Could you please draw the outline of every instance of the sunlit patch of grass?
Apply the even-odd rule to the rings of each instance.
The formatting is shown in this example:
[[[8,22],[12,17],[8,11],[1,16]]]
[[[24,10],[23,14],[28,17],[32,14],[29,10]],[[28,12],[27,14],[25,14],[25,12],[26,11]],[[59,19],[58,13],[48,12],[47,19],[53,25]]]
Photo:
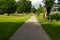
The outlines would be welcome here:
[[[31,15],[26,15],[20,16],[23,14],[17,15],[19,14],[15,15],[17,14],[13,15],[9,15],[11,16],[4,15],[0,15],[0,40],[8,40],[9,38],[10,37],[11,37],[16,30],[28,19]]]
[[[49,21],[45,21],[42,16],[37,17],[39,16],[36,16],[36,17],[41,25],[50,36],[52,39],[53,40],[60,40],[60,21],[53,20],[52,23],[49,19]]]

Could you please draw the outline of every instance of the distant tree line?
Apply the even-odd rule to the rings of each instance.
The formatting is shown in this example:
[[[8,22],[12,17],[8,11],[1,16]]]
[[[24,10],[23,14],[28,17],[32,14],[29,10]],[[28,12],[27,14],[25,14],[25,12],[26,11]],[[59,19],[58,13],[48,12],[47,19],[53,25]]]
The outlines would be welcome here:
[[[14,0],[0,0],[0,14],[8,13],[6,14],[8,14],[8,17],[11,13],[15,13],[17,11],[19,13],[27,13],[31,12],[31,8],[32,6],[31,1],[27,0],[21,0],[17,2]]]
[[[34,14],[38,14],[39,16],[39,14],[44,12],[44,7],[40,4],[38,8],[35,8],[34,5],[31,9]]]
[[[7,13],[9,17],[10,14],[14,14],[15,12],[20,13],[28,13],[33,12],[34,13],[38,13],[38,15],[44,11],[44,18],[47,19],[49,18],[50,11],[54,3],[54,0],[44,0],[44,2],[45,6],[43,7],[40,5],[37,9],[33,6],[32,5],[31,1],[29,0],[19,0],[17,3],[16,0],[0,0],[0,14],[2,14]],[[60,8],[59,9],[60,11]]]
[[[27,0],[21,0],[17,2],[15,1],[17,0],[0,0],[0,15],[5,14],[3,13],[7,13],[9,17],[10,14],[13,14],[17,12],[18,13],[28,13],[33,12],[34,13],[38,12],[41,13],[42,11],[42,6],[36,9],[34,6],[33,7],[31,1]]]

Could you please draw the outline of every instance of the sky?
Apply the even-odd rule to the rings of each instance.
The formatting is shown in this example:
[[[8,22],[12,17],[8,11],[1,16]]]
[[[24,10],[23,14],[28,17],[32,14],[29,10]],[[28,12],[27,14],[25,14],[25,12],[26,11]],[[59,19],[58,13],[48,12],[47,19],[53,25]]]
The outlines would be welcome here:
[[[36,8],[38,8],[40,3],[41,5],[43,0],[29,0],[32,1],[32,5]]]
[[[38,8],[41,3],[43,7],[44,4],[41,2],[44,0],[29,0],[31,1],[33,6],[36,8]],[[59,2],[56,0],[55,0],[55,2]],[[20,0],[15,0],[18,1]]]

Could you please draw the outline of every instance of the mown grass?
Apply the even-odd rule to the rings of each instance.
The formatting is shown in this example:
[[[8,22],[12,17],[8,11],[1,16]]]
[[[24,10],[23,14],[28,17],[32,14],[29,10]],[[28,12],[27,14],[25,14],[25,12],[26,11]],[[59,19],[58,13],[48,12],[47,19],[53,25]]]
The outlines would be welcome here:
[[[49,21],[45,21],[42,16],[38,16],[40,17],[36,16],[39,22],[43,28],[44,30],[45,28],[45,30],[50,36],[52,40],[60,40],[60,21],[53,20],[52,23],[49,19]]]
[[[19,14],[21,15],[14,14],[16,15],[5,16],[7,15],[0,15],[0,40],[8,40],[19,27],[32,15],[27,15]]]

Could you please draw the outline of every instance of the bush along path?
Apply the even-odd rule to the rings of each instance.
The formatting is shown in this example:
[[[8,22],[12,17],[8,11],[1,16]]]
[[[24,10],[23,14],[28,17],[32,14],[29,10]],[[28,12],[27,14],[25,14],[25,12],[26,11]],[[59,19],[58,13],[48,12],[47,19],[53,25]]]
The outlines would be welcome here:
[[[47,33],[46,33],[39,23],[35,17],[36,16],[33,16],[25,22],[13,35],[9,40],[51,40]]]

